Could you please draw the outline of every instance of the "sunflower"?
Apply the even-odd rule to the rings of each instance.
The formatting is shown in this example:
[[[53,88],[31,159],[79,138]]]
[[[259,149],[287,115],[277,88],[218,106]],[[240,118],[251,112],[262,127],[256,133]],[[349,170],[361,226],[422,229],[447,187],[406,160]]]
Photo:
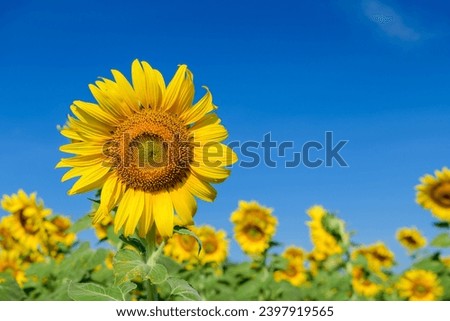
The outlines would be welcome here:
[[[23,263],[19,253],[16,251],[0,251],[0,272],[9,272],[15,279],[21,287],[26,280]]]
[[[222,230],[217,231],[211,226],[206,225],[204,226],[199,226],[194,229],[195,234],[198,236],[202,244],[202,249],[199,256],[200,264],[204,265],[210,263],[217,264],[221,264],[226,260],[228,251],[228,241],[226,238],[226,232]]]
[[[274,280],[278,282],[283,280],[287,281],[293,285],[298,286],[306,282],[307,278],[306,271],[304,265],[305,251],[297,247],[291,246],[286,248],[284,252],[280,255],[284,258],[288,260],[287,265],[285,269],[274,272]]]
[[[18,193],[10,196],[4,195],[1,202],[2,208],[10,213],[11,215],[3,217],[1,224],[8,227],[15,240],[24,247],[31,250],[37,250],[42,243],[46,241],[46,235],[44,227],[44,222],[47,216],[51,215],[51,210],[44,207],[42,200],[36,200],[36,193],[33,193],[28,196],[23,190],[19,190]]]
[[[368,246],[362,246],[353,251],[351,255],[352,259],[356,259],[360,255],[366,259],[368,264],[368,268],[379,276],[385,276],[382,272],[383,269],[391,268],[395,263],[394,259],[395,259],[393,252],[389,250],[385,244],[381,242],[376,243]]]
[[[430,271],[422,270],[411,270],[406,272],[398,282],[396,286],[399,292],[399,295],[402,297],[412,301],[428,301],[437,300],[443,293],[443,288],[439,285],[439,280],[436,274]]]
[[[172,237],[168,239],[164,247],[164,254],[172,258],[176,261],[180,263],[186,264],[187,267],[190,268],[198,262],[198,255],[199,247],[196,239],[192,236],[185,234],[181,234],[175,233]],[[188,227],[192,232],[195,228],[193,226]]]
[[[103,78],[89,87],[97,103],[75,101],[70,108],[75,117],[69,116],[67,128],[60,129],[62,134],[73,142],[63,146],[59,150],[76,156],[60,160],[57,166],[72,168],[63,176],[62,181],[80,176],[69,191],[70,195],[101,188],[100,205],[94,216],[93,223],[100,222],[114,207],[118,206],[114,219],[114,229],[116,234],[123,228],[123,235],[128,236],[137,231],[143,238],[154,225],[162,237],[172,236],[175,214],[185,221],[190,221],[197,210],[196,197],[206,201],[214,201],[217,192],[210,184],[224,181],[231,172],[226,168],[237,160],[235,153],[227,146],[221,143],[229,135],[214,112],[216,108],[212,101],[212,95],[205,86],[206,93],[197,103],[193,104],[194,92],[193,76],[185,65],[181,65],[167,87],[161,74],[147,63],[134,60],[131,70],[132,84],[118,70],[112,70],[114,81]]]
[[[353,267],[352,272],[352,286],[354,291],[358,294],[362,296],[368,297],[372,297],[379,293],[382,288],[382,286],[371,281],[368,277],[368,272],[361,267]]]
[[[420,232],[420,231],[415,228],[402,228],[397,231],[396,236],[397,239],[400,243],[402,245],[409,250],[413,251],[423,247],[426,245],[426,239]]]
[[[421,184],[416,186],[417,193],[416,198],[417,203],[426,209],[431,211],[434,216],[444,221],[450,222],[450,171],[446,166],[441,171],[435,170],[435,176],[428,174],[421,178]]]
[[[314,246],[313,250],[314,254],[314,259],[317,261],[323,261],[328,257],[332,255],[339,254],[343,254],[343,248],[339,244],[337,239],[331,234],[326,230],[322,222],[323,219],[328,213],[322,206],[316,205],[307,210],[307,214],[308,214],[312,220],[306,223],[310,227],[310,232],[311,240]]]
[[[445,257],[441,257],[440,259],[443,264],[448,268],[450,268],[450,256],[443,256]]]
[[[99,221],[94,224],[93,225],[97,238],[101,241],[107,238],[108,228],[113,225],[113,216],[109,213],[106,215]]]
[[[249,202],[241,201],[240,200],[238,209],[231,214],[231,222],[234,223],[234,228],[235,238],[245,253],[252,255],[258,255],[264,253],[269,248],[270,242],[275,233],[276,229],[277,221],[276,217],[272,215],[272,209],[262,206],[254,201]]]

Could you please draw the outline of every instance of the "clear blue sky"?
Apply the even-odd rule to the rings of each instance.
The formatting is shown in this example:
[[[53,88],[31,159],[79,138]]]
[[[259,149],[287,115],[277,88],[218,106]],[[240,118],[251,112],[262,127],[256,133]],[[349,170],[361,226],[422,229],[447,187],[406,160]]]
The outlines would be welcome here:
[[[115,68],[128,74],[132,60],[138,58],[149,62],[169,80],[179,63],[186,63],[194,73],[197,87],[205,84],[211,89],[219,114],[230,133],[230,140],[261,140],[265,133],[271,132],[274,140],[293,140],[297,150],[308,140],[323,141],[324,131],[333,131],[335,139],[350,140],[341,152],[350,167],[275,169],[262,165],[253,169],[235,168],[229,180],[218,186],[219,194],[215,204],[201,203],[196,221],[225,229],[231,234],[230,213],[237,207],[238,199],[255,200],[274,208],[280,222],[276,239],[286,244],[296,244],[310,249],[305,210],[313,204],[320,204],[339,213],[357,233],[354,240],[366,243],[384,240],[397,254],[401,262],[405,262],[404,251],[396,244],[394,235],[397,227],[416,225],[430,238],[435,234],[431,215],[416,205],[414,187],[421,175],[450,165],[450,17],[450,5],[443,1],[227,1],[220,4],[209,1],[1,1],[0,6],[0,64],[1,152],[0,194],[10,194],[23,187],[27,192],[36,191],[55,212],[78,218],[90,209],[89,195],[66,196],[70,183],[59,183],[64,171],[53,169],[62,155],[57,148],[66,141],[56,130],[56,125],[64,123],[72,100],[93,101],[87,86],[101,76],[110,77],[110,69]],[[234,242],[231,251],[235,261],[244,258]]]

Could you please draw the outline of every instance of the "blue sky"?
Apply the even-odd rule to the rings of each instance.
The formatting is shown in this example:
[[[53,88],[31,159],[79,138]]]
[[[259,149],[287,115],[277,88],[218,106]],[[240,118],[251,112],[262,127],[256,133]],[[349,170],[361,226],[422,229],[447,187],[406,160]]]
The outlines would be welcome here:
[[[147,61],[169,80],[179,63],[186,63],[193,72],[198,93],[202,94],[201,85],[207,85],[212,92],[219,114],[230,133],[229,141],[261,140],[270,131],[273,139],[294,141],[296,151],[308,140],[323,141],[325,131],[333,131],[335,140],[350,140],[341,153],[350,167],[291,168],[258,166],[252,169],[235,167],[229,180],[217,187],[219,194],[214,204],[200,202],[196,223],[207,223],[231,232],[229,217],[240,199],[257,201],[274,208],[280,222],[276,239],[286,244],[296,244],[310,249],[305,210],[313,204],[321,204],[339,214],[356,233],[354,241],[367,243],[383,240],[397,253],[400,262],[406,263],[406,256],[395,240],[394,233],[401,226],[418,226],[429,239],[437,233],[431,226],[433,217],[416,205],[414,188],[420,176],[449,165],[450,147],[450,40],[449,4],[442,1],[244,1],[231,1],[213,5],[211,1],[81,1],[13,1],[0,3],[0,63],[1,153],[0,194],[11,194],[22,188],[28,192],[36,191],[55,212],[78,218],[90,209],[89,195],[66,196],[71,183],[59,183],[63,172],[53,168],[63,154],[57,150],[66,140],[56,131],[56,125],[64,123],[72,100],[93,101],[87,86],[99,77],[110,77],[110,69],[119,69],[128,75],[132,61],[137,58]],[[239,260],[244,257],[234,242],[231,247],[232,259]]]

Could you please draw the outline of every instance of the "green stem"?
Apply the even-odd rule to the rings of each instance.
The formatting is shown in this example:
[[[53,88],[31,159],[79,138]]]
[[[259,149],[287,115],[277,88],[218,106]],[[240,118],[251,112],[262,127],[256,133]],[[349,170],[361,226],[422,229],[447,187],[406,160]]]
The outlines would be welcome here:
[[[154,224],[153,225],[148,233],[147,232],[146,239],[146,261],[148,261],[156,249],[156,228]],[[156,287],[154,284],[152,284],[150,280],[147,280],[146,284],[147,290],[147,300],[150,301],[158,301],[158,295]]]

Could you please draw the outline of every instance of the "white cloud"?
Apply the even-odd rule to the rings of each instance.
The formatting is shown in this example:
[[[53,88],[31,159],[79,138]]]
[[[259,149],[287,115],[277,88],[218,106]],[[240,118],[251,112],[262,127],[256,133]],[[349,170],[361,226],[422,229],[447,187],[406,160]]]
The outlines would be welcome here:
[[[380,2],[376,0],[364,0],[362,4],[363,6],[363,11],[366,17],[370,19],[374,23],[384,32],[388,35],[405,41],[416,41],[420,39],[421,35],[416,31],[412,28],[406,25],[403,20],[401,16],[391,7]]]

